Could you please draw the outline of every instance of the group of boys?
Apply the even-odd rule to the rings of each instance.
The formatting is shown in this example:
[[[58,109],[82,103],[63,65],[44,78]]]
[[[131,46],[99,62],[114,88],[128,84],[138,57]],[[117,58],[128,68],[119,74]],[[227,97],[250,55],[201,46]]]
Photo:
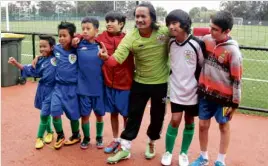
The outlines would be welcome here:
[[[96,116],[96,142],[98,148],[103,148],[102,134],[103,130],[103,117],[106,111],[111,112],[111,122],[114,140],[103,150],[107,153],[116,152],[120,146],[120,140],[118,136],[118,112],[123,116],[125,125],[128,109],[128,99],[133,78],[134,66],[133,56],[128,56],[128,60],[116,68],[108,66],[99,58],[98,54],[101,46],[107,48],[108,54],[112,55],[125,35],[122,31],[126,17],[116,12],[108,12],[105,18],[107,30],[97,36],[99,25],[98,19],[87,17],[82,20],[82,34],[74,36],[76,27],[71,23],[63,22],[58,26],[59,44],[54,46],[53,38],[48,36],[40,36],[40,48],[41,56],[35,66],[22,66],[13,57],[8,61],[22,70],[22,76],[28,76],[41,77],[38,87],[35,102],[35,107],[41,110],[40,122],[36,144],[36,149],[44,146],[43,140],[47,143],[51,142],[53,137],[49,119],[51,114],[53,118],[53,123],[58,136],[54,146],[58,150],[63,144],[71,145],[82,141],[79,132],[79,120],[81,116],[84,138],[80,145],[81,149],[87,149],[90,141],[90,128],[89,117],[93,109]],[[204,36],[201,40],[191,35],[191,19],[187,13],[181,10],[172,10],[165,19],[171,38],[168,46],[169,50],[171,71],[170,78],[170,96],[172,117],[167,129],[165,145],[166,149],[161,161],[162,165],[171,165],[172,154],[180,123],[184,112],[185,125],[179,159],[179,165],[184,166],[189,165],[188,156],[188,150],[194,135],[194,117],[199,115],[199,137],[201,152],[200,157],[191,164],[193,166],[208,165],[208,154],[207,150],[208,140],[208,131],[210,124],[210,119],[214,116],[219,124],[221,136],[220,150],[214,166],[225,166],[225,156],[228,147],[230,136],[229,122],[240,102],[241,98],[242,57],[237,42],[231,39],[229,35],[233,25],[233,18],[229,12],[221,11],[211,18],[211,34]],[[72,135],[66,142],[63,132],[61,116],[64,112],[71,123]],[[43,138],[46,128],[50,136],[50,140],[46,141],[48,134]]]

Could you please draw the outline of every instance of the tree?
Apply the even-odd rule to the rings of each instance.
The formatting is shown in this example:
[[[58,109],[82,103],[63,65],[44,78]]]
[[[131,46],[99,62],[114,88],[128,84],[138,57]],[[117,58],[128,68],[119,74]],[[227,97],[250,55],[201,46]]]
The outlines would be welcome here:
[[[18,17],[19,9],[15,3],[8,3],[8,11],[10,19],[10,20],[14,20],[17,15]]]
[[[166,17],[167,15],[167,11],[162,7],[156,7],[156,15],[159,17]]]
[[[6,19],[6,7],[1,7],[1,13],[2,19],[2,21],[4,16]]]
[[[55,2],[49,1],[39,1],[37,4],[37,5],[39,8],[39,15],[42,16],[49,17],[54,15],[55,13],[56,7],[54,3]]]
[[[196,7],[192,8],[189,12],[189,16],[193,19],[201,17],[200,16],[200,8],[199,7]]]

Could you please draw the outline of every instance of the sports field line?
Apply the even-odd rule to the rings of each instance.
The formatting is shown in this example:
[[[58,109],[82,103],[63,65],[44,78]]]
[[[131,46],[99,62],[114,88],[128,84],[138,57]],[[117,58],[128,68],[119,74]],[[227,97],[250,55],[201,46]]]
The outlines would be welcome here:
[[[268,63],[268,60],[263,60],[253,59],[247,58],[243,58],[243,60],[251,61],[260,62]]]
[[[268,80],[255,79],[249,78],[242,78],[242,80],[250,81],[259,82],[263,82],[268,83]]]

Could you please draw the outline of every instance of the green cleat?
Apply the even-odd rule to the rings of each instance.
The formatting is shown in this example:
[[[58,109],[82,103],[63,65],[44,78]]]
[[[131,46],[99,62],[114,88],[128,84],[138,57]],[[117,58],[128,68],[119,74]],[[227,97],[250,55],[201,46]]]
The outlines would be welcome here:
[[[155,153],[155,144],[153,143],[147,143],[146,147],[145,156],[146,159],[150,159],[154,158],[156,154]]]
[[[131,155],[130,151],[126,150],[120,149],[115,155],[110,157],[107,159],[107,163],[112,164],[114,164],[120,161],[125,159],[129,159]]]

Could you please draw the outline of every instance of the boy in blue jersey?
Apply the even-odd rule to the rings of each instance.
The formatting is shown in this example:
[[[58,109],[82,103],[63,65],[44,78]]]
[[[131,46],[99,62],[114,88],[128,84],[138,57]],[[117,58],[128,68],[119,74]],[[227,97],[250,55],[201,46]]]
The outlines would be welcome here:
[[[40,77],[36,93],[35,100],[34,104],[36,108],[41,110],[40,115],[40,120],[38,132],[36,141],[35,146],[36,149],[40,149],[44,147],[44,143],[51,143],[53,139],[53,132],[51,126],[50,107],[52,90],[54,89],[55,81],[56,60],[52,53],[53,48],[55,44],[55,39],[51,36],[39,35],[40,40],[39,44],[41,56],[35,68],[31,65],[23,65],[17,62],[17,60],[10,56],[8,63],[12,64],[21,70],[22,77]],[[47,131],[47,135],[43,138],[45,131]]]
[[[85,17],[81,23],[83,40],[79,43],[77,48],[78,60],[78,76],[77,93],[79,97],[80,107],[80,111],[82,118],[82,129],[84,134],[84,138],[80,146],[83,149],[87,149],[90,141],[90,127],[89,118],[92,110],[94,110],[97,122],[96,123],[96,142],[97,148],[103,148],[103,142],[102,138],[103,132],[103,117],[105,114],[103,95],[104,84],[103,81],[102,68],[103,62],[98,56],[99,48],[99,44],[95,40],[95,36],[97,35],[99,26],[99,22],[96,18]]]
[[[52,94],[51,107],[51,113],[53,117],[53,123],[58,136],[54,146],[55,149],[58,149],[62,147],[63,143],[66,145],[72,145],[81,141],[79,130],[79,122],[80,114],[77,93],[76,95],[78,69],[77,60],[76,49],[71,47],[71,41],[74,35],[76,28],[73,23],[65,22],[61,22],[58,27],[59,40],[59,44],[54,47],[54,54],[56,58],[57,63],[56,74],[56,84],[54,90]],[[72,136],[64,143],[65,138],[64,133],[62,127],[62,121],[61,116],[64,112],[67,117],[71,122]]]

